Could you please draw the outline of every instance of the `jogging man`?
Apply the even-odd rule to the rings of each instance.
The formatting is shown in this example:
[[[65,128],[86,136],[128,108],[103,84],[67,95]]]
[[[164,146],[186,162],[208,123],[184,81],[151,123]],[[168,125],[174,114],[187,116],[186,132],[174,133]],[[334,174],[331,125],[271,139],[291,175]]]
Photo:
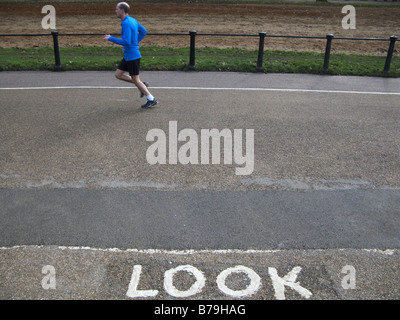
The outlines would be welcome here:
[[[123,46],[124,57],[121,61],[115,73],[117,79],[135,84],[141,93],[141,96],[147,96],[147,102],[140,107],[144,108],[148,108],[157,104],[157,100],[153,97],[147,88],[147,84],[142,82],[139,77],[140,62],[141,56],[139,49],[139,43],[147,33],[147,30],[135,19],[128,15],[130,8],[126,2],[121,2],[117,4],[115,11],[118,18],[122,20],[121,27],[121,31],[122,39],[113,37],[108,34],[104,35],[104,39]]]

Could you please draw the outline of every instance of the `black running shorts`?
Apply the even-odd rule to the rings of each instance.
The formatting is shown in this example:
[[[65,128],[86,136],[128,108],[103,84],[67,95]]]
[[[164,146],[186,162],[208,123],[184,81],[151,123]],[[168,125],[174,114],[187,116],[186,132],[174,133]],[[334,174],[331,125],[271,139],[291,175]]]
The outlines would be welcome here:
[[[129,72],[129,74],[130,76],[135,75],[139,75],[140,63],[140,58],[138,59],[127,61],[124,59],[122,59],[118,67],[118,69]]]

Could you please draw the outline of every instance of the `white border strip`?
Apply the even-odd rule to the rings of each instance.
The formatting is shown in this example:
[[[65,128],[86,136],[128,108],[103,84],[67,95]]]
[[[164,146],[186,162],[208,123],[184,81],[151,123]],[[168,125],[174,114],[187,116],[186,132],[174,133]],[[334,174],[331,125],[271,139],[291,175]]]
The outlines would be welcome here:
[[[388,249],[384,250],[380,249],[355,249],[351,248],[345,249],[306,249],[302,250],[298,249],[272,250],[262,250],[250,249],[246,250],[242,249],[201,249],[197,250],[193,249],[181,250],[153,249],[130,249],[108,248],[96,248],[84,246],[70,246],[38,245],[18,245],[10,247],[0,247],[0,250],[29,249],[56,248],[62,250],[82,250],[106,252],[114,252],[121,253],[126,252],[148,254],[164,254],[181,255],[204,254],[254,254],[286,252],[300,251],[304,252],[311,251],[313,252],[318,251],[322,252],[331,251],[349,251],[353,250],[362,251],[373,253],[378,253],[388,255],[392,255],[400,251],[397,249]]]
[[[400,95],[400,92],[380,92],[358,91],[329,90],[296,89],[262,88],[228,88],[206,87],[151,87],[151,89],[170,90],[194,90],[217,91],[254,91],[277,92],[293,92],[316,93],[328,93],[351,94],[360,94],[383,95]],[[55,86],[53,87],[20,87],[0,88],[0,90],[43,90],[66,89],[128,89],[130,90],[134,87],[124,87],[102,86]]]

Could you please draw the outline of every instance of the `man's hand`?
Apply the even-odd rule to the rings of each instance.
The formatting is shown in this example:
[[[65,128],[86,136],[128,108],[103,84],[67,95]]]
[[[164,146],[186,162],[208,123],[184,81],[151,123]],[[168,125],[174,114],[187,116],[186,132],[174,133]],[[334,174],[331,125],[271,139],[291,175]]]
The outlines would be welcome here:
[[[110,36],[110,34],[105,34],[107,35],[104,35],[103,39],[106,40],[108,40]]]

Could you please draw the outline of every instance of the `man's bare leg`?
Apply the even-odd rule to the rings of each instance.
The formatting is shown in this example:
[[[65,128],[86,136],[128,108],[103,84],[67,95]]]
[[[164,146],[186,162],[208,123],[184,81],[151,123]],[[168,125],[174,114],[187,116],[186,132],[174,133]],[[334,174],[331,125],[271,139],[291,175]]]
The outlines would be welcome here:
[[[120,80],[127,82],[132,83],[132,80],[131,76],[129,76],[127,72],[123,71],[124,70],[117,69],[115,73],[115,77]]]
[[[143,95],[147,96],[151,93],[148,90],[146,85],[140,80],[139,75],[135,76],[129,76],[129,74],[125,71],[118,69],[117,69],[115,73],[115,77],[118,79],[126,82],[135,84],[136,86]]]
[[[131,78],[131,82],[134,83],[139,90],[139,91],[143,93],[146,97],[150,95],[150,93],[146,86],[140,79],[139,75],[133,75]]]

